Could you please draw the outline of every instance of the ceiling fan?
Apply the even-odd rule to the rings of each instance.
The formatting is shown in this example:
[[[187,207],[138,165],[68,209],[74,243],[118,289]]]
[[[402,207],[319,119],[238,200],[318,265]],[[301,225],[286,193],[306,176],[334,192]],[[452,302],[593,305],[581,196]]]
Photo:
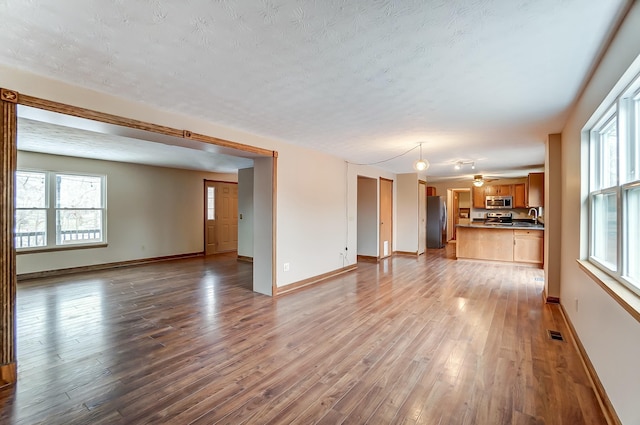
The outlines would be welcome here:
[[[487,183],[496,180],[498,180],[498,178],[490,178],[486,176],[484,176],[480,174],[477,174],[473,176],[473,178],[472,182],[474,186],[479,187],[483,186],[484,183]]]

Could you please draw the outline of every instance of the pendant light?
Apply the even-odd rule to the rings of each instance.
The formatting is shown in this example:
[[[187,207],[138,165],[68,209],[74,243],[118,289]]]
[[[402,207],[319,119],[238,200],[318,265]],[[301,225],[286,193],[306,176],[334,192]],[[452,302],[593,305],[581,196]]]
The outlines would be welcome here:
[[[418,171],[424,171],[428,169],[430,165],[428,161],[423,159],[422,156],[422,142],[418,145],[420,145],[420,159],[415,162],[414,164],[414,168]]]
[[[483,186],[484,182],[482,175],[474,175],[473,181],[473,185],[476,187],[480,187]]]

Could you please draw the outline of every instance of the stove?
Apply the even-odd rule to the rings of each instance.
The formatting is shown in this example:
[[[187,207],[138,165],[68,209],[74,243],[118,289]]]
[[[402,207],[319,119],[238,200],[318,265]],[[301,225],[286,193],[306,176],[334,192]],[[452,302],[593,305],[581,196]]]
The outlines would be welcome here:
[[[513,224],[512,213],[508,212],[490,212],[486,214],[485,224],[492,224],[511,225]]]

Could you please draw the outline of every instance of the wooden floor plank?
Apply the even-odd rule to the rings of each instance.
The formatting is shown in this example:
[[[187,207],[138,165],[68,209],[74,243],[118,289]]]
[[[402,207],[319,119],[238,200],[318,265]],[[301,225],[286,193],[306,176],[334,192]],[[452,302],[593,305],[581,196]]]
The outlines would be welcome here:
[[[549,340],[547,328],[569,334],[558,307],[542,303],[542,271],[513,265],[455,261],[450,247],[418,257],[397,256],[376,263],[363,263],[354,271],[275,299],[251,292],[252,266],[227,255],[189,259],[20,282],[17,295],[18,385],[0,390],[0,423],[9,425],[50,424],[144,424],[151,423],[316,424],[601,424],[606,423],[573,344]]]

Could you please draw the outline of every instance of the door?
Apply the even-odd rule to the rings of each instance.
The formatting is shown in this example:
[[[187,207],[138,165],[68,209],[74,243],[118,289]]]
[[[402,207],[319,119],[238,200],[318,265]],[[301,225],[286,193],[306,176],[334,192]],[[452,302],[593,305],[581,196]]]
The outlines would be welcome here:
[[[426,220],[426,199],[427,191],[426,182],[419,181],[419,194],[418,198],[419,202],[418,207],[418,220],[419,224],[418,235],[418,254],[424,253],[426,249],[426,239],[427,235],[426,228],[427,225]]]
[[[392,195],[393,181],[382,178],[380,178],[380,223],[379,256],[381,258],[389,257],[392,253]]]
[[[207,209],[205,229],[205,249],[206,255],[223,252],[236,251],[238,242],[238,192],[236,183],[229,183],[206,181],[206,203]]]

